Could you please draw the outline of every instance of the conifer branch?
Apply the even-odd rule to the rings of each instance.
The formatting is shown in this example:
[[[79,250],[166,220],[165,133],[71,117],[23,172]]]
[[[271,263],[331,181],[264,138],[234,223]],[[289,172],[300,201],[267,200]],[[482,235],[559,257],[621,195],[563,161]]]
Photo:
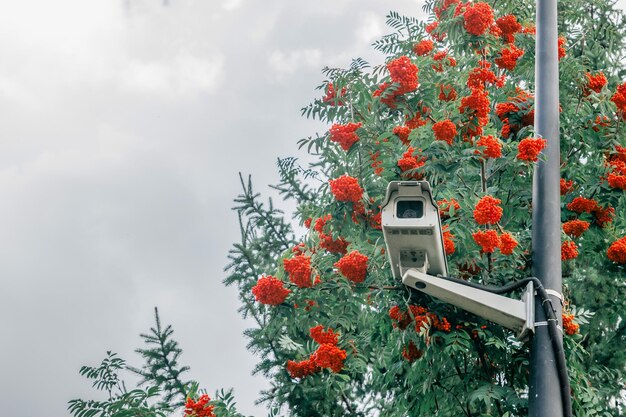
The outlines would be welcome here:
[[[157,308],[155,306],[155,316],[156,328],[151,328],[151,334],[140,334],[148,348],[141,348],[134,350],[144,358],[145,362],[142,368],[128,367],[130,371],[142,377],[139,386],[149,383],[163,390],[163,402],[172,403],[175,408],[183,405],[188,393],[188,387],[192,381],[182,382],[179,376],[190,369],[186,366],[178,367],[178,359],[182,351],[175,340],[171,339],[173,332],[171,325],[162,328]]]

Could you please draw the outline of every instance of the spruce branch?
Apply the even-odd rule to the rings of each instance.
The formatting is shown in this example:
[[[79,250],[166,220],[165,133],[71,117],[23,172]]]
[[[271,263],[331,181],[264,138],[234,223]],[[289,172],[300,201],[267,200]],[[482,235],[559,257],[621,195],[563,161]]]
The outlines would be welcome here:
[[[184,372],[188,371],[190,367],[178,365],[178,360],[182,351],[177,342],[171,338],[173,331],[171,324],[162,328],[158,310],[155,306],[155,320],[156,326],[150,329],[151,333],[140,335],[148,347],[134,350],[143,357],[145,362],[141,368],[127,367],[130,371],[142,377],[139,385],[148,384],[155,386],[162,390],[164,402],[170,404],[175,408],[183,405],[188,393],[188,388],[193,381],[183,382],[180,377]]]

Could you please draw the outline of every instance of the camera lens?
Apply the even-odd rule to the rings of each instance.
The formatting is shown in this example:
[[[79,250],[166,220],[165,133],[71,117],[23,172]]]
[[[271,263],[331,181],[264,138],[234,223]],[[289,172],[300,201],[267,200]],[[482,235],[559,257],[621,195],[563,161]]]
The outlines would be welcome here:
[[[396,216],[399,218],[419,218],[423,217],[424,211],[424,206],[422,201],[418,200],[414,200],[412,201],[398,201],[396,207]]]

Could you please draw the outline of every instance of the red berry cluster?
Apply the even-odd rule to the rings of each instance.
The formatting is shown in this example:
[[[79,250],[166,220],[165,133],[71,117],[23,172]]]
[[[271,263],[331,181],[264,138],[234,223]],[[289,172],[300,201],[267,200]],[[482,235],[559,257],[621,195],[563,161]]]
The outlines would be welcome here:
[[[570,192],[573,188],[574,184],[573,180],[566,180],[561,178],[560,181],[560,194],[561,196],[565,195]]]
[[[448,229],[448,225],[444,226],[442,234],[445,253],[446,255],[450,255],[454,253],[455,251],[455,245],[453,240],[454,236]]]
[[[329,132],[329,136],[331,141],[339,144],[344,151],[348,151],[355,142],[359,141],[359,137],[356,132],[362,125],[362,123],[350,123],[343,125],[339,124],[335,124],[330,128]]]
[[[423,351],[417,348],[413,341],[410,341],[408,345],[403,349],[402,356],[409,362],[413,362],[419,359],[423,356]]]
[[[389,316],[392,320],[392,326],[404,330],[412,323],[416,332],[420,332],[424,329],[430,327],[441,331],[448,332],[451,330],[451,326],[446,317],[440,317],[423,307],[416,305],[409,305],[407,311],[403,310],[398,306],[391,307],[388,313]]]
[[[305,244],[306,243],[300,242],[291,249],[292,254],[297,255],[303,255],[307,252],[307,248]],[[311,220],[310,218],[305,221],[305,225],[308,229],[310,226]],[[306,224],[308,221],[308,227]]]
[[[511,97],[507,101],[496,105],[496,114],[503,123],[501,134],[502,138],[508,138],[511,134],[515,134],[523,127],[533,125],[534,121],[534,109],[532,109],[534,95],[520,89],[517,96]]]
[[[442,220],[446,220],[446,219],[450,218],[450,210],[452,206],[455,212],[460,209],[459,203],[453,198],[449,199],[451,200],[444,199],[437,201],[439,209],[439,214]]]
[[[393,130],[393,134],[395,134],[401,141],[404,145],[408,146],[410,145],[409,138],[409,134],[411,133],[412,129],[406,126],[395,126]]]
[[[504,81],[504,77],[496,77],[495,73],[489,69],[491,64],[483,61],[481,66],[475,68],[470,71],[467,82],[467,86],[470,88],[485,88],[489,84],[496,85],[497,87],[501,87]]]
[[[599,205],[597,201],[578,196],[580,197],[576,197],[566,206],[568,210],[572,211],[579,214],[584,212],[591,213],[597,209]]]
[[[425,39],[414,45],[413,50],[418,56],[423,56],[429,54],[433,49],[434,45],[433,41],[426,39]]]
[[[283,259],[284,270],[288,273],[290,281],[301,288],[308,288],[312,287],[311,272],[312,272],[311,265],[311,257],[301,254],[289,259]]]
[[[486,30],[494,24],[494,17],[492,8],[489,4],[482,2],[478,2],[476,3],[467,5],[463,14],[465,30],[472,35],[479,36],[484,34]]]
[[[626,237],[622,237],[616,241],[611,244],[607,251],[607,255],[610,260],[617,263],[626,264]]]
[[[289,294],[290,290],[286,289],[283,282],[275,277],[271,276],[263,276],[258,280],[256,285],[252,288],[252,292],[258,302],[268,305],[277,305],[283,303],[286,298]]]
[[[402,156],[402,158],[398,160],[397,165],[400,169],[403,174],[408,171],[416,169],[421,167],[425,165],[426,157],[418,157],[414,156],[415,148],[409,147],[406,152]],[[417,180],[424,178],[422,174],[414,172],[407,176]]]
[[[330,328],[325,332],[323,326],[319,325],[310,329],[311,337],[320,345],[316,351],[305,360],[297,362],[289,360],[286,365],[286,369],[292,378],[302,378],[320,371],[325,368],[329,369],[333,372],[337,373],[343,370],[344,362],[347,357],[346,351],[338,347],[338,335]]]
[[[459,108],[460,113],[464,114],[467,113],[470,118],[476,117],[478,122],[479,127],[485,126],[488,122],[488,118],[490,110],[490,102],[487,91],[482,88],[473,88],[470,95],[462,98],[460,107]],[[478,130],[482,133],[482,128]]]
[[[441,18],[442,14],[451,6],[456,4],[458,8],[458,6],[460,2],[460,0],[444,0],[440,2],[439,1],[439,5],[434,7],[434,11],[437,18]]]
[[[338,96],[333,84],[334,83],[328,83],[326,87],[326,94],[322,99],[324,103],[329,103],[333,105],[342,106],[345,104],[341,99],[345,96],[347,91],[346,86],[342,88]]]
[[[596,223],[601,227],[603,227],[612,222],[614,215],[614,208],[609,206],[602,208],[596,200],[584,198],[584,197],[579,196],[574,198],[571,202],[566,205],[567,209],[578,214],[587,213],[594,215]]]
[[[578,252],[578,248],[575,242],[574,242],[570,240],[567,240],[561,244],[561,258],[563,261],[573,259],[577,257],[579,253]]]
[[[500,252],[505,255],[510,255],[518,245],[518,241],[513,236],[508,233],[503,233],[499,236],[496,230],[490,229],[491,230],[479,231],[472,234],[474,241],[480,246],[483,253],[494,253],[496,248],[500,249]]]
[[[208,404],[210,397],[205,394],[200,396],[196,402],[192,398],[188,397],[185,404],[184,417],[215,417],[214,411],[214,406]]]
[[[457,133],[456,127],[454,123],[448,119],[433,124],[432,129],[434,133],[436,140],[444,141],[450,145],[452,145],[453,140]]]
[[[362,254],[355,250],[338,260],[334,265],[334,266],[338,268],[342,275],[354,283],[359,283],[363,282],[367,274],[367,263],[369,259],[367,256]]]
[[[596,132],[598,132],[603,128],[611,125],[611,120],[606,116],[602,115],[602,116],[598,115],[592,125],[587,124]]]
[[[503,209],[499,205],[501,202],[501,200],[491,196],[487,195],[487,196],[482,197],[476,205],[473,214],[475,219],[477,223],[482,225],[491,224],[495,224],[499,222],[503,213]]]
[[[502,145],[500,141],[495,137],[491,135],[486,136],[481,136],[477,142],[476,141],[476,146],[482,148],[482,151],[475,151],[480,153],[484,158],[498,158],[502,156]]]
[[[389,309],[388,313],[389,317],[393,320],[392,325],[395,329],[396,326],[402,330],[406,329],[413,319],[406,311],[401,310],[399,306],[394,306]],[[408,307],[411,309],[415,308],[420,310],[415,311],[416,314],[421,314],[427,311],[422,307],[412,305]]]
[[[433,21],[433,22],[427,25],[426,24],[425,30],[433,39],[439,42],[443,41],[444,37],[445,39],[446,34],[441,32],[437,30],[439,23],[438,21]]]
[[[347,357],[346,351],[333,344],[322,344],[311,357],[316,366],[320,368],[327,368],[336,373],[340,372],[343,368],[344,362]]]
[[[607,178],[607,181],[610,187],[617,189],[626,190],[626,147],[616,146],[614,153],[608,157],[606,164],[610,171]]]
[[[595,74],[587,73],[585,75],[586,79],[586,83],[583,89],[583,94],[586,96],[590,95],[592,90],[596,93],[600,93],[603,88],[608,82],[606,77],[603,72],[600,71]]]
[[[391,86],[391,83],[385,82],[378,86],[378,89],[373,92],[372,97],[380,97],[380,101],[385,104],[391,108],[396,108],[396,98],[397,94],[386,90]]]
[[[417,111],[411,118],[409,115],[406,115],[406,121],[405,125],[411,129],[416,129],[427,124],[428,123],[427,119],[421,117],[424,115],[426,115],[431,111],[427,107],[423,107],[421,111]]]
[[[510,233],[504,233],[499,236],[500,240],[499,248],[501,253],[505,255],[511,255],[514,249],[518,246],[518,242]]]
[[[457,99],[457,93],[453,86],[449,85],[440,85],[440,92],[438,98],[439,100],[448,102],[453,101]]]
[[[497,19],[495,23],[500,30],[501,35],[500,35],[504,42],[509,43],[514,43],[514,35],[522,30],[522,26],[514,15],[507,15]]]
[[[392,108],[396,108],[396,97],[416,90],[418,86],[418,67],[412,63],[408,57],[403,56],[391,61],[387,65],[390,75],[392,83],[387,82],[380,84],[378,88],[373,94],[374,97],[381,97],[380,101]],[[386,91],[393,83],[397,84],[393,91]]]
[[[610,100],[616,105],[617,109],[617,113],[620,114],[626,121],[626,83],[617,86],[616,91]]]
[[[571,220],[563,223],[562,227],[564,232],[571,237],[576,238],[580,237],[589,227],[590,223],[586,221],[580,220]]]
[[[383,161],[379,159],[381,154],[380,151],[372,152],[371,150],[370,153],[371,166],[374,170],[374,173],[379,176],[381,175],[384,170],[384,169],[383,165],[382,167]]]
[[[518,153],[516,158],[523,161],[532,162],[536,162],[540,153],[545,147],[547,143],[546,139],[538,138],[525,138],[519,142],[518,147]]]
[[[391,80],[399,85],[395,92],[398,95],[404,94],[416,90],[418,86],[418,69],[416,65],[412,63],[410,59],[406,56],[402,56],[394,60],[390,61],[387,65],[390,74]]]
[[[338,341],[339,334],[334,332],[330,327],[326,332],[321,324],[310,329],[310,336],[319,344],[330,344],[337,345]]]
[[[309,359],[297,362],[289,360],[286,365],[286,369],[292,378],[303,378],[307,376],[315,373],[319,371],[319,368],[315,364],[313,360]]]
[[[329,252],[343,254],[347,253],[347,246],[350,244],[344,238],[340,237],[338,239],[334,239],[331,234],[326,233],[325,227],[328,221],[332,220],[332,216],[329,214],[324,217],[316,220],[314,225],[314,229],[318,234],[320,241],[319,246]]]
[[[512,71],[514,70],[517,64],[517,60],[524,55],[524,51],[513,44],[511,44],[503,48],[500,52],[500,56],[494,60],[498,67]]]
[[[447,50],[443,50],[438,52],[433,55],[433,60],[437,62],[430,67],[437,72],[443,72],[444,69],[443,64],[445,64],[450,67],[455,67],[457,64],[456,60],[452,57],[448,56]]]
[[[566,51],[565,47],[566,43],[566,38],[562,36],[561,35],[558,39],[558,58],[559,60],[565,57],[566,55]]]
[[[596,223],[602,228],[606,226],[607,224],[611,223],[615,214],[615,209],[609,206],[604,208],[600,207],[593,212],[595,219]]]
[[[336,179],[329,181],[332,194],[334,195],[337,201],[346,202],[358,202],[362,198],[363,190],[358,183],[357,179],[348,175],[344,175]]]
[[[498,235],[497,231],[490,229],[491,230],[479,231],[472,234],[474,241],[480,246],[483,253],[493,253],[500,245],[500,239]]]
[[[563,329],[567,335],[573,335],[578,333],[579,331],[579,326],[578,324],[574,322],[574,315],[572,314],[567,314],[563,313],[562,316]]]

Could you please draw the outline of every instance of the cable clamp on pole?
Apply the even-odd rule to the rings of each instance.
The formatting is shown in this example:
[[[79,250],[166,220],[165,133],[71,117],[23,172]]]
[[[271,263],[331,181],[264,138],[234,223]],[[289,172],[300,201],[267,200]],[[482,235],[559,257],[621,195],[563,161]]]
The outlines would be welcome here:
[[[544,290],[547,294],[555,297],[559,299],[562,307],[564,304],[564,297],[562,293],[560,293],[555,290],[551,289],[544,289]],[[550,302],[551,304],[551,300],[552,299],[548,298],[544,300],[543,299],[542,304],[545,304],[545,302]],[[535,296],[537,296],[539,292],[535,291]]]
[[[534,325],[535,327],[544,326],[548,326],[548,321],[541,321],[539,322],[535,322]],[[559,325],[557,325],[557,327],[563,334],[563,330],[561,326]]]
[[[562,306],[564,302],[564,298],[563,294],[558,292],[558,291],[551,289],[545,289],[546,293],[557,298],[561,301]]]

